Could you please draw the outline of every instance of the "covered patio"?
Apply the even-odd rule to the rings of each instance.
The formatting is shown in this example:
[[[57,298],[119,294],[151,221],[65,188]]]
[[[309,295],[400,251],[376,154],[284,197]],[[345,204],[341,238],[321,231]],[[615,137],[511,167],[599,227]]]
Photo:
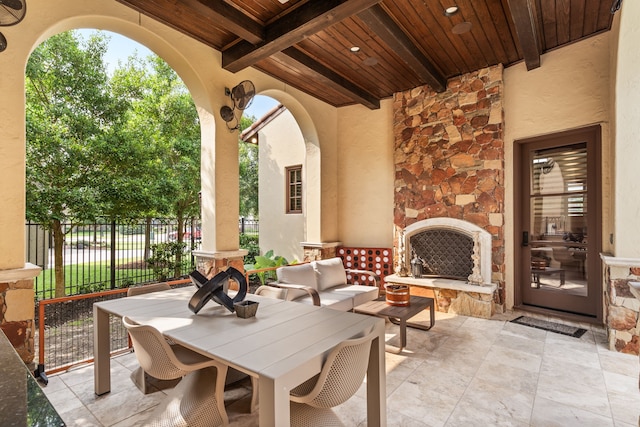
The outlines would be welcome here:
[[[29,0],[29,13],[20,24],[1,28],[8,45],[0,55],[0,117],[0,200],[5,202],[0,214],[0,261],[1,325],[25,363],[33,360],[34,301],[32,283],[40,268],[25,262],[25,130],[24,69],[31,51],[49,36],[70,29],[92,27],[118,32],[147,45],[175,69],[188,87],[200,114],[202,145],[202,248],[197,259],[202,271],[212,274],[229,266],[241,266],[245,251],[238,247],[238,134],[230,131],[219,110],[231,102],[224,89],[250,79],[259,93],[278,99],[292,113],[304,137],[302,235],[299,240],[306,260],[332,257],[337,247],[394,249],[393,266],[399,268],[398,249],[411,225],[430,218],[447,217],[468,221],[489,234],[489,268],[482,267],[495,291],[488,299],[488,318],[466,316],[451,310],[458,295],[438,298],[437,326],[427,332],[410,330],[407,349],[400,355],[386,354],[388,426],[492,425],[637,425],[639,402],[640,303],[629,291],[628,282],[640,279],[637,166],[640,159],[637,137],[640,133],[640,50],[637,45],[640,2],[629,0],[612,16],[609,2],[527,1],[460,1],[461,13],[451,21],[440,16],[445,2],[335,1],[314,10],[319,1],[250,1],[258,17],[240,17],[241,1],[173,2],[123,1],[90,2]],[[589,262],[593,311],[586,315],[527,303],[531,264],[526,262],[529,241],[520,197],[528,172],[522,169],[521,146],[551,134],[572,134],[585,128],[594,133],[600,151],[593,172],[600,200],[594,204],[597,229],[590,228],[589,243],[577,242],[573,246],[592,244]],[[52,377],[45,392],[68,425],[135,426],[163,392],[141,397],[128,378],[135,359],[130,355],[114,358],[112,375],[119,390],[100,397],[94,395],[91,365]],[[502,51],[502,56],[488,57],[469,39],[449,42],[451,28],[441,35],[439,48],[426,47],[427,14],[440,25],[463,24],[456,32],[488,27],[499,10],[504,25],[472,35],[475,43],[483,37],[489,53]],[[588,331],[579,339],[509,323],[524,311],[559,321],[579,322]],[[356,40],[369,50],[363,58],[332,31],[344,21],[366,22],[371,32],[356,33]],[[346,426],[364,424],[362,396],[357,395],[336,410]],[[255,425],[250,417],[230,411],[237,425]],[[327,40],[345,49],[340,55],[327,48]],[[558,11],[559,18],[542,19],[548,10]],[[170,13],[182,4],[190,13]],[[548,223],[548,231],[556,230],[561,221]],[[400,6],[415,5],[414,13]],[[389,339],[397,332],[388,325]]]
[[[640,399],[637,387],[639,365],[636,356],[608,351],[605,329],[588,324],[573,324],[588,330],[580,339],[508,322],[522,313],[514,313],[489,320],[463,316],[438,313],[436,324],[430,331],[408,330],[408,346],[401,355],[386,353],[387,425],[412,427],[459,426],[545,426],[636,426]],[[86,365],[52,377],[44,390],[51,402],[68,426],[125,427],[144,426],[144,420],[165,395],[166,390],[144,395],[134,386],[129,377],[137,363],[133,353],[112,358],[113,391],[97,398],[94,393],[93,365]],[[257,425],[257,415],[248,413],[251,395],[250,382],[245,380],[228,388],[224,395],[231,426],[248,427]],[[351,399],[334,409],[345,426],[366,426],[366,397],[364,385]],[[397,325],[387,324],[388,343],[397,343]],[[428,322],[428,313],[424,314],[423,321]]]

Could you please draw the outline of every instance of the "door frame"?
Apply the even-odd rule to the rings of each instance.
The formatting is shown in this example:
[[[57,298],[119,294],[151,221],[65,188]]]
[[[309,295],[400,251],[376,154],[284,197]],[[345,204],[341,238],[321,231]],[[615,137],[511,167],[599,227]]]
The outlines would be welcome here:
[[[523,153],[523,146],[530,143],[541,143],[556,140],[561,144],[570,144],[580,137],[595,142],[595,170],[587,172],[596,174],[595,203],[596,222],[601,225],[597,233],[589,233],[589,239],[594,239],[593,254],[591,259],[599,258],[602,248],[602,127],[598,124],[566,131],[562,131],[530,138],[514,140],[513,147],[513,163],[514,167],[513,182],[514,215],[513,219],[514,229],[513,237],[514,253],[514,308],[521,310],[539,313],[567,319],[599,324],[603,324],[603,298],[602,263],[598,261],[599,265],[597,287],[593,292],[597,292],[595,317],[559,311],[552,309],[523,304],[523,298],[520,282],[524,274],[522,238],[523,225],[522,220],[522,205],[524,196],[520,190],[523,184],[523,173],[530,173],[530,168],[526,171],[518,171]]]

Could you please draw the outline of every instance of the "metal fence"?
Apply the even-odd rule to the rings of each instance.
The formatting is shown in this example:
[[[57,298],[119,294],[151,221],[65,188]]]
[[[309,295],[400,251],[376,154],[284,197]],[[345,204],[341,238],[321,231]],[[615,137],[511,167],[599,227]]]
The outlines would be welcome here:
[[[146,261],[152,254],[150,250],[152,244],[172,242],[177,238],[177,222],[173,220],[155,219],[148,224],[142,219],[138,221],[117,222],[108,220],[77,226],[63,223],[63,229],[66,233],[63,250],[63,258],[65,282],[65,294],[70,295],[122,288],[135,284],[150,282],[158,279],[157,275]],[[36,277],[34,285],[37,300],[55,297],[54,247],[52,234],[39,224],[28,222],[26,226],[26,243],[27,261],[42,268],[41,274]],[[200,248],[200,228],[198,220],[188,221],[184,228],[184,240],[186,247],[183,253],[179,277],[193,270],[195,263],[192,251]],[[258,221],[239,218],[239,229],[240,233],[258,234],[259,230]],[[173,272],[168,277],[176,276]]]
[[[93,314],[92,307],[94,302],[125,296],[129,286],[159,280],[147,262],[152,244],[174,242],[177,237],[177,222],[155,219],[148,226],[145,220],[122,223],[105,221],[73,227],[69,224],[62,224],[66,232],[64,245],[65,297],[55,298],[54,246],[52,236],[40,224],[26,223],[26,243],[27,261],[44,269],[35,279],[36,305],[35,322],[39,326],[34,338],[38,359],[38,371],[52,373],[92,359],[93,353]],[[185,226],[183,237],[186,245],[180,277],[186,275],[196,267],[192,251],[199,248],[201,240],[199,222],[193,221]],[[118,319],[112,319],[112,351],[127,349],[129,345],[126,332]],[[259,221],[240,218],[238,226],[241,233],[258,235]],[[190,280],[172,280],[172,286],[190,286]]]
[[[242,234],[249,234],[258,235],[259,231],[259,224],[258,220],[241,217],[239,221],[239,232]]]
[[[38,327],[34,338],[36,350],[38,357],[38,372],[50,374],[65,370],[75,365],[93,361],[93,303],[125,297],[127,293],[127,288],[39,301],[35,321]],[[111,354],[116,354],[131,347],[126,331],[119,318],[110,315]],[[173,287],[192,286],[188,278],[167,283]]]

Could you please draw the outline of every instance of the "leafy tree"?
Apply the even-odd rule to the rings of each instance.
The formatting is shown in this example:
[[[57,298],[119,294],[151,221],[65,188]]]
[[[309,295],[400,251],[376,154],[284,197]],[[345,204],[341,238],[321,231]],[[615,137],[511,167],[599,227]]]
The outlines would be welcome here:
[[[96,147],[112,138],[123,108],[110,95],[109,81],[103,61],[107,46],[107,39],[99,33],[81,45],[73,32],[66,32],[52,37],[36,48],[27,63],[26,72],[27,171],[26,176],[27,202],[27,219],[40,223],[52,232],[54,241],[55,285],[55,296],[64,296],[63,248],[65,235],[70,229],[64,229],[62,224],[66,222],[74,224],[94,219],[103,209],[99,185],[100,171],[95,166],[97,155]]]
[[[72,229],[63,229],[63,223],[79,224],[106,215],[120,220],[140,217],[175,216],[179,223],[178,244],[183,241],[184,224],[199,217],[198,194],[200,187],[200,130],[197,111],[184,85],[173,70],[155,54],[143,60],[134,56],[109,79],[103,60],[109,38],[99,32],[84,41],[72,31],[52,37],[36,48],[29,60],[26,73],[27,119],[27,219],[40,223],[54,234],[56,296],[64,296],[63,248],[65,235]],[[174,272],[179,276],[182,251],[178,251]]]
[[[240,200],[239,211],[241,216],[246,217],[252,216],[255,217],[258,215],[258,178],[258,148],[257,144],[247,143],[239,140],[239,170],[240,190],[239,188]],[[243,116],[240,121],[240,132],[249,127],[256,121],[255,117],[247,117]]]
[[[199,215],[200,167],[200,124],[195,106],[186,88],[175,72],[159,57],[150,54],[143,62],[134,57],[114,74],[113,83],[116,96],[129,100],[131,107],[127,116],[127,125],[124,129],[125,136],[122,140],[135,141],[129,147],[138,159],[139,167],[138,179],[142,181],[128,180],[125,184],[132,184],[131,190],[142,204],[137,211],[149,219],[153,216],[168,214],[177,218],[178,224],[177,242],[181,244],[184,239],[185,224],[190,222],[193,229],[195,220]],[[182,253],[177,252],[175,276],[182,274],[177,266],[181,265]],[[141,188],[145,189],[143,193],[134,193]],[[119,194],[120,189],[113,194]]]

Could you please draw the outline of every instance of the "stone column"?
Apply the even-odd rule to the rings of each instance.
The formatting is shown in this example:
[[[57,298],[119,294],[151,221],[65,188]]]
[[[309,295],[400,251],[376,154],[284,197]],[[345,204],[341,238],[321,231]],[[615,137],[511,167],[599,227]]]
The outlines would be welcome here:
[[[193,255],[196,257],[196,269],[208,278],[215,276],[218,272],[226,270],[228,267],[232,267],[243,273],[244,273],[244,257],[248,254],[248,250],[240,249],[235,251],[217,251],[213,252],[203,251],[193,251]]]
[[[41,268],[35,265],[27,263],[23,269],[0,270],[0,327],[3,331],[21,358],[25,363],[31,363],[35,358],[34,342],[35,322],[35,302],[34,279],[41,272]]]
[[[310,262],[316,260],[332,258],[337,256],[337,247],[341,245],[341,242],[312,243],[310,242],[302,242],[301,245],[303,248],[303,262]]]
[[[601,257],[604,263],[604,274],[605,322],[610,350],[639,355],[640,351],[640,301],[630,291],[629,281],[640,281],[640,259],[634,258],[624,258],[602,255]]]

